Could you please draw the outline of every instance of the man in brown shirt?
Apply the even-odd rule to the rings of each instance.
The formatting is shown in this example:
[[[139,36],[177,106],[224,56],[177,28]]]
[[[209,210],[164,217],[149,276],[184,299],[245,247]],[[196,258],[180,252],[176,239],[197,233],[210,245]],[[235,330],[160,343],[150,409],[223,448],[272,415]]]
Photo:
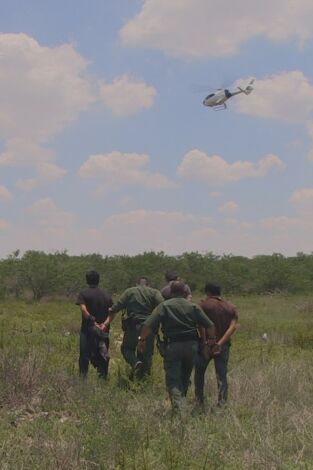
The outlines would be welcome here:
[[[220,286],[208,282],[205,287],[206,298],[200,302],[200,306],[208,317],[213,323],[215,327],[216,343],[210,350],[201,352],[197,357],[195,369],[195,392],[198,403],[203,404],[204,400],[204,382],[205,372],[210,361],[214,360],[216,374],[218,386],[218,406],[226,402],[228,389],[227,376],[227,367],[229,358],[230,344],[230,337],[237,328],[238,316],[235,306],[221,297],[221,290]]]

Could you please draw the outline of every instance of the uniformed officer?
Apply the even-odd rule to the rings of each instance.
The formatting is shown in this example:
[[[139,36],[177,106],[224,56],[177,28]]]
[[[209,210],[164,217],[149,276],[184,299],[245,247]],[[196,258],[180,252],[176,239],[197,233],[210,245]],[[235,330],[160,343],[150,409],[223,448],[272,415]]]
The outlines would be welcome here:
[[[138,335],[140,335],[142,326],[144,322],[154,309],[158,305],[164,300],[159,291],[148,286],[147,278],[141,277],[136,286],[126,289],[117,302],[110,310],[110,315],[107,320],[107,324],[111,322],[114,315],[121,310],[126,309],[126,318],[122,320],[122,326],[124,333],[121,349],[122,354],[127,363],[132,367],[132,372],[131,377],[135,376],[138,380],[150,374],[152,363],[152,358],[154,350],[154,336],[152,335],[147,341],[145,352],[137,352]]]
[[[190,380],[191,374],[199,347],[199,339],[198,328],[203,326],[203,337],[205,334],[207,345],[215,344],[214,328],[213,324],[204,313],[200,307],[184,298],[185,292],[185,283],[178,281],[174,281],[171,285],[171,299],[166,300],[157,307],[145,322],[139,340],[138,350],[144,351],[149,340],[150,335],[158,332],[160,325],[162,329],[164,340],[166,344],[164,356],[164,364],[166,383],[167,389],[172,403],[173,411],[183,412],[185,407],[185,400]]]

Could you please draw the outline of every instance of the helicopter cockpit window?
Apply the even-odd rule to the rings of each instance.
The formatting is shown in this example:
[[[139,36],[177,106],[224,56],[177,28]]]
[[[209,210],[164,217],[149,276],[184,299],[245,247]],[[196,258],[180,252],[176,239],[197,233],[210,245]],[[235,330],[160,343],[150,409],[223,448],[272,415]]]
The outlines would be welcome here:
[[[214,96],[214,93],[210,94],[206,97],[206,100]]]

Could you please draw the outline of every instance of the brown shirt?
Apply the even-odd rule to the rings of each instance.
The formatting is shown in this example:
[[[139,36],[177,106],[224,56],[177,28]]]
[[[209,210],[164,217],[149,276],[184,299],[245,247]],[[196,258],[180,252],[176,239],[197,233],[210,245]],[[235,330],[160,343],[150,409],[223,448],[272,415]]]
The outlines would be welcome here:
[[[232,320],[238,320],[238,316],[235,305],[221,298],[221,297],[210,296],[200,301],[200,305],[203,310],[208,317],[213,323],[215,327],[217,340],[223,337],[225,333],[229,327]]]

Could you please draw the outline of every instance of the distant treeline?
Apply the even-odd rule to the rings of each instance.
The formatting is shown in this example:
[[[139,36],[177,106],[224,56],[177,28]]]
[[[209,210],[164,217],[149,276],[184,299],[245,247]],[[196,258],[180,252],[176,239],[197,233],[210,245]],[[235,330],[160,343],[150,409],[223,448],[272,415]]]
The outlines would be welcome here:
[[[175,270],[190,286],[193,291],[201,292],[205,283],[209,280],[220,283],[224,292],[235,294],[255,294],[281,292],[297,293],[313,291],[313,254],[298,253],[295,257],[286,257],[280,254],[256,256],[252,258],[230,255],[217,256],[212,253],[201,254],[196,252],[186,253],[179,256],[169,256],[162,252],[147,252],[134,256],[104,256],[97,254],[70,256],[66,251],[49,254],[39,251],[27,251],[21,256],[18,249],[5,259],[0,260],[0,299],[19,298],[39,300],[44,297],[53,298],[73,298],[85,284],[85,272],[93,268],[101,274],[101,285],[113,293],[117,293],[134,284],[139,276],[147,276],[152,286],[159,288],[164,285],[164,273],[168,270]]]

